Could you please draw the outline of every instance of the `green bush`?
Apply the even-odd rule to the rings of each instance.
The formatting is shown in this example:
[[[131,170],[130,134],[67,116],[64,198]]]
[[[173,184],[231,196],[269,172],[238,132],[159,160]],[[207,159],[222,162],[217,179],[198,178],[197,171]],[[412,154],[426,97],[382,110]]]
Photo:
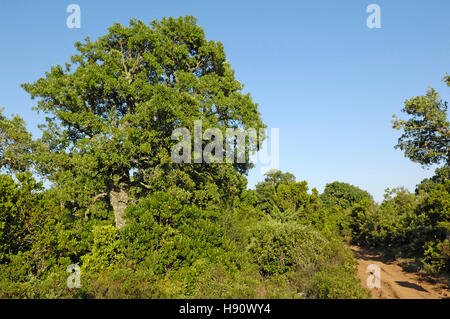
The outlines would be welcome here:
[[[91,272],[95,273],[100,271],[113,269],[115,265],[122,262],[125,258],[120,240],[120,235],[118,229],[110,224],[106,226],[94,226],[93,231],[93,242],[92,251],[81,257],[82,267],[82,272]]]
[[[293,222],[282,223],[271,220],[270,221],[258,223],[251,231],[252,235],[248,248],[255,262],[259,265],[261,273],[265,275],[282,274],[287,272],[296,263],[308,262],[321,257],[321,253],[326,243],[326,239],[321,236],[319,232],[310,227]]]
[[[259,267],[259,271],[264,278],[270,280],[274,278],[283,278],[286,286],[285,292],[290,291],[291,295],[313,298],[367,298],[367,293],[361,286],[356,274],[356,264],[352,255],[344,245],[341,239],[325,235],[312,227],[292,222],[283,223],[270,220],[256,224],[252,230],[252,237],[248,248],[254,261]]]

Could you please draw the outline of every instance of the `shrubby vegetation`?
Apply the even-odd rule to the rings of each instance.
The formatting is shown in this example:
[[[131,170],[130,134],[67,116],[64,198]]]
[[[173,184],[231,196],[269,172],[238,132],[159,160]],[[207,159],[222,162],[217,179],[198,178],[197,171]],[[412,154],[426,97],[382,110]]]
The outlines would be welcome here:
[[[115,24],[104,37],[76,45],[79,52],[64,69],[58,65],[36,82],[23,85],[33,98],[38,98],[37,109],[48,115],[41,139],[33,139],[18,116],[9,119],[0,113],[0,162],[3,173],[0,177],[0,298],[364,298],[368,296],[356,276],[355,260],[345,243],[350,241],[361,245],[395,250],[399,256],[418,256],[430,272],[449,272],[449,242],[446,238],[449,228],[450,185],[448,164],[436,171],[435,176],[422,182],[414,194],[402,189],[388,190],[384,202],[378,205],[367,192],[346,183],[334,182],[327,185],[322,194],[288,172],[268,171],[265,180],[248,190],[245,175],[251,167],[250,163],[218,164],[173,164],[169,156],[174,142],[170,135],[176,127],[192,127],[194,119],[201,119],[206,127],[263,127],[256,105],[235,78],[220,42],[206,41],[203,31],[192,17],[155,21],[149,26],[133,19],[128,27]],[[68,265],[77,264],[81,266],[81,289],[69,289],[66,284]],[[436,163],[441,159],[443,142],[439,141],[435,155],[427,153],[423,164]],[[408,139],[413,134],[403,137],[405,151],[417,160],[420,156]],[[432,126],[449,127],[442,118]],[[52,184],[45,188],[36,178],[48,180]]]
[[[395,257],[413,258],[418,266],[429,273],[449,272],[450,268],[449,241],[448,235],[450,231],[450,182],[448,178],[442,183],[432,181],[439,178],[436,176],[431,179],[427,179],[418,185],[415,194],[402,189],[387,190],[382,204],[378,205],[367,201],[356,205],[352,210],[353,223],[351,227],[353,241],[358,244],[380,249]],[[444,170],[437,170],[438,176]]]
[[[34,188],[12,181],[15,198],[4,198],[4,203],[10,205],[26,198],[39,196],[42,210],[27,211],[30,215],[23,220],[16,218],[17,227],[24,227],[35,218],[42,218],[42,227],[30,233],[33,239],[29,246],[13,251],[5,251],[1,269],[1,297],[22,297],[44,298],[51,297],[98,298],[294,298],[362,298],[367,296],[355,275],[355,261],[339,236],[326,228],[321,220],[321,205],[317,192],[307,193],[306,182],[282,184],[270,199],[277,205],[268,213],[258,207],[258,192],[253,190],[245,191],[232,209],[227,210],[213,205],[201,208],[184,197],[158,191],[128,207],[125,214],[126,226],[120,230],[113,224],[112,218],[78,218],[54,203],[51,194],[54,190],[42,190],[33,195]],[[66,288],[67,266],[74,263],[81,264],[81,289]],[[301,191],[288,206],[283,196],[285,188],[281,186],[300,187]],[[92,211],[92,216],[103,216],[100,206]],[[269,173],[265,183],[274,177]],[[15,245],[4,245],[13,249]]]

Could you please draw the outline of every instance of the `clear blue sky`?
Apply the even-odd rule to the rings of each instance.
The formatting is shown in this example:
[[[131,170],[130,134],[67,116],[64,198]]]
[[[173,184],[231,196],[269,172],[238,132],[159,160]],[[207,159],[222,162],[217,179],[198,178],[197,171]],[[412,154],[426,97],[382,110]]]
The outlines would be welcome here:
[[[307,180],[310,186],[322,191],[326,183],[337,180],[351,183],[371,192],[377,200],[381,200],[385,188],[403,186],[411,190],[424,178],[432,175],[432,170],[425,170],[403,157],[402,152],[393,148],[400,133],[392,129],[390,122],[392,113],[400,114],[404,99],[425,93],[427,86],[433,86],[448,100],[450,91],[441,81],[446,72],[450,72],[450,49],[448,16],[450,12],[450,1],[401,0],[391,1],[325,0],[311,1],[198,1],[134,1],[74,0],[34,1],[0,1],[0,29],[2,49],[0,53],[0,106],[4,106],[7,114],[16,113],[23,117],[33,134],[40,135],[36,125],[43,119],[30,109],[35,104],[20,87],[21,83],[33,81],[42,76],[53,65],[66,62],[75,52],[73,44],[89,36],[93,39],[106,33],[106,28],[116,22],[127,24],[130,18],[137,18],[147,22],[167,16],[195,15],[209,39],[222,42],[236,75],[259,106],[264,121],[268,126],[280,128],[280,169],[295,174],[298,180]],[[82,29],[67,29],[66,24],[66,7],[72,3],[80,5],[82,12]],[[371,2],[380,5],[382,29],[369,29],[366,25],[366,8]],[[249,186],[263,179],[258,168],[249,173]]]

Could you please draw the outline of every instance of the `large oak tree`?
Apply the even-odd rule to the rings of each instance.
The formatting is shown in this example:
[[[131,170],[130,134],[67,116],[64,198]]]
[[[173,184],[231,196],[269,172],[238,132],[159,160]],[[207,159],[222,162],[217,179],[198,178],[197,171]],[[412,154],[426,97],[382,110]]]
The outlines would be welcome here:
[[[253,128],[257,130],[263,126],[257,107],[249,95],[242,93],[243,85],[234,78],[234,73],[226,59],[223,45],[219,42],[207,41],[203,29],[196,24],[196,18],[189,17],[167,18],[147,24],[133,19],[128,27],[115,23],[106,35],[92,42],[88,37],[83,43],[76,43],[77,53],[65,67],[57,65],[36,82],[22,85],[32,98],[38,98],[37,109],[47,115],[46,124],[42,126],[43,136],[36,163],[39,171],[44,174],[59,187],[65,189],[66,201],[85,208],[99,200],[107,201],[114,212],[116,225],[120,228],[124,226],[123,212],[134,196],[164,188],[169,183],[185,191],[192,189],[202,190],[196,195],[191,195],[193,201],[202,201],[205,190],[213,189],[220,197],[242,189],[246,182],[242,175],[250,168],[250,163],[220,164],[174,164],[171,159],[171,150],[175,142],[170,137],[176,127],[193,128],[195,120],[202,120],[204,129],[210,127]],[[73,203],[73,198],[77,198],[78,203]]]

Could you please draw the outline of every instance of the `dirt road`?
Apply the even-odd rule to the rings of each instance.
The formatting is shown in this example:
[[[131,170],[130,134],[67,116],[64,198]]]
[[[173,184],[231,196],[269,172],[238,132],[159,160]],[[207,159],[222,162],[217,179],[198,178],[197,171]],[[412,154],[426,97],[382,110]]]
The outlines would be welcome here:
[[[372,275],[369,285],[376,285],[376,278],[379,272],[379,278],[380,288],[375,287],[371,288],[373,299],[437,299],[450,297],[450,292],[441,284],[434,284],[426,281],[417,274],[405,272],[397,263],[387,261],[379,255],[370,253],[359,247],[354,246],[350,246],[359,264],[358,269],[358,274],[363,286],[367,288],[367,278]],[[372,273],[367,272],[369,267]],[[368,265],[377,265],[370,267]]]

